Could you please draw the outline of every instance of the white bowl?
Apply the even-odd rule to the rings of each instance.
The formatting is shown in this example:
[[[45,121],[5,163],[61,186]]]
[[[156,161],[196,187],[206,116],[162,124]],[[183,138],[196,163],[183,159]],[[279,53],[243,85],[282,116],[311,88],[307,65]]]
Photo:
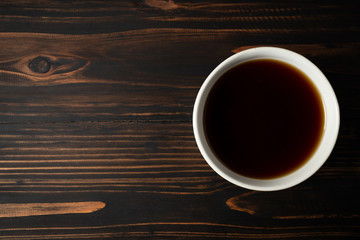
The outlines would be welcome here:
[[[272,47],[259,47],[257,48],[248,49],[233,55],[224,61],[214,69],[204,82],[199,91],[194,105],[193,116],[193,129],[197,145],[202,155],[212,169],[225,179],[234,184],[251,190],[272,191],[289,188],[302,182],[311,176],[322,166],[329,156],[333,149],[337,139],[339,129],[340,121],[339,105],[335,94],[329,82],[322,72],[311,62],[303,56],[291,51],[285,49]],[[228,168],[215,156],[206,140],[203,123],[203,116],[206,99],[211,89],[218,79],[226,72],[237,65],[254,59],[272,59],[282,61],[292,65],[305,73],[311,79],[318,90],[323,101],[325,117],[324,132],[321,140],[315,152],[309,160],[300,168],[284,176],[272,179],[258,179],[246,177],[232,171]]]

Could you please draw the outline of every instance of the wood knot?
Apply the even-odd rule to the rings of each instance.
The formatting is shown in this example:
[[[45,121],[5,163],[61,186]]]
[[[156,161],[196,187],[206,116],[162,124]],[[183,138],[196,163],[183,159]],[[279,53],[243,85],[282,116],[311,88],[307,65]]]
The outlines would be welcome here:
[[[29,61],[28,67],[34,72],[37,73],[45,73],[49,72],[49,71],[51,67],[51,62],[49,58],[41,56],[39,56]]]
[[[89,61],[83,58],[77,56],[71,55],[47,54],[37,54],[22,57],[17,59],[12,59],[0,62],[0,85],[7,85],[11,86],[16,85],[39,85],[62,84],[67,84],[72,81],[76,82],[82,76],[81,72],[89,65]]]

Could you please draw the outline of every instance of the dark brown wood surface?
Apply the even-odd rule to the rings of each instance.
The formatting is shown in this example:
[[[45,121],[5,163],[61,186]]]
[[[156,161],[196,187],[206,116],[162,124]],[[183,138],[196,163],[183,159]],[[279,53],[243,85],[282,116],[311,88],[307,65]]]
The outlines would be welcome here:
[[[354,1],[231,1],[152,0],[134,1],[6,1],[0,1],[0,239],[271,239],[356,239],[360,237],[360,99],[359,60],[360,46],[359,5]],[[309,58],[325,73],[337,94],[341,111],[341,126],[338,141],[330,158],[316,174],[301,184],[286,190],[274,192],[250,191],[230,184],[217,175],[204,161],[197,148],[193,135],[191,117],[196,94],[205,78],[217,64],[234,53],[255,46],[277,46],[293,50]]]

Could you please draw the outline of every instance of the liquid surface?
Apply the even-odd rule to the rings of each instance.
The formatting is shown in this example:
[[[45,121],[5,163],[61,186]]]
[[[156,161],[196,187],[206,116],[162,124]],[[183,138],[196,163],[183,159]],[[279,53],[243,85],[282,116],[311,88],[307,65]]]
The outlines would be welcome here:
[[[261,59],[243,63],[233,68],[222,76],[215,84],[207,99],[204,112],[204,130],[210,146],[219,159],[233,171],[245,176],[260,179],[270,179],[286,175],[294,171],[304,164],[313,154],[321,139],[324,126],[324,112],[321,98],[317,90],[305,74],[290,65],[279,61],[267,59]]]

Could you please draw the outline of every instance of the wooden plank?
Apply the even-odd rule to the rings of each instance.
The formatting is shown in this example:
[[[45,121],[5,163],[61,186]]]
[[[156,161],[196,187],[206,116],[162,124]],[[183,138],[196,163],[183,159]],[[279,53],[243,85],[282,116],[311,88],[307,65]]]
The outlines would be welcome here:
[[[203,159],[198,150],[193,136],[191,123],[136,122],[102,123],[84,123],[12,124],[0,124],[0,145],[0,193],[19,193],[114,192],[149,192],[163,194],[209,194],[225,190],[230,185],[216,175]],[[340,139],[331,157],[314,177],[328,180],[347,179],[352,180],[359,178],[359,151],[356,145],[356,137],[360,132],[353,132],[353,128],[343,130],[340,134]]]
[[[9,47],[1,50],[0,75],[0,122],[49,121],[111,121],[134,120],[190,121],[192,108],[198,89],[206,77],[221,59],[230,55],[249,46],[238,47],[238,44],[228,44],[224,47],[221,39],[228,43],[232,36],[236,37],[238,33],[234,32],[228,33],[224,32],[215,38],[208,38],[215,33],[180,30],[153,29],[120,33],[86,36],[76,36],[22,33],[0,33],[0,43]],[[303,54],[319,65],[329,78],[341,100],[345,100],[341,107],[356,108],[355,98],[358,87],[355,83],[359,75],[354,71],[359,47],[358,43],[352,42],[345,44],[335,44],[331,46],[316,44],[299,44],[275,45],[295,50]],[[188,55],[180,50],[188,44],[194,49],[202,49],[196,54]],[[105,40],[107,45],[91,47]],[[38,43],[42,41],[47,41],[46,47]],[[212,52],[212,56],[204,59],[208,52]],[[55,52],[60,48],[64,49],[61,54]],[[19,42],[28,42],[18,48]],[[41,67],[45,68],[46,72],[39,72]],[[352,89],[348,90],[348,84],[352,84]],[[142,54],[151,50],[152,54]],[[142,48],[137,46],[142,41]],[[204,43],[209,47],[201,47]],[[215,52],[209,49],[215,47]]]
[[[253,30],[262,29],[279,30],[283,32],[300,31],[306,34],[307,31],[317,29],[325,32],[331,30],[343,33],[345,28],[349,32],[356,30],[358,17],[357,12],[350,1],[339,3],[335,1],[329,1],[321,3],[298,1],[287,3],[281,1],[249,2],[215,1],[208,2],[151,0],[153,1],[107,1],[95,2],[79,1],[75,4],[63,2],[56,2],[40,1],[37,5],[30,1],[19,1],[15,3],[7,1],[2,1],[1,6],[0,31],[14,31],[12,29],[23,32],[28,32],[30,28],[32,32],[45,32],[56,33],[61,32],[65,33],[78,34],[121,31],[146,27],[155,28],[163,28],[185,26],[195,28],[213,28],[218,29],[239,28]],[[91,26],[83,27],[90,24]]]

